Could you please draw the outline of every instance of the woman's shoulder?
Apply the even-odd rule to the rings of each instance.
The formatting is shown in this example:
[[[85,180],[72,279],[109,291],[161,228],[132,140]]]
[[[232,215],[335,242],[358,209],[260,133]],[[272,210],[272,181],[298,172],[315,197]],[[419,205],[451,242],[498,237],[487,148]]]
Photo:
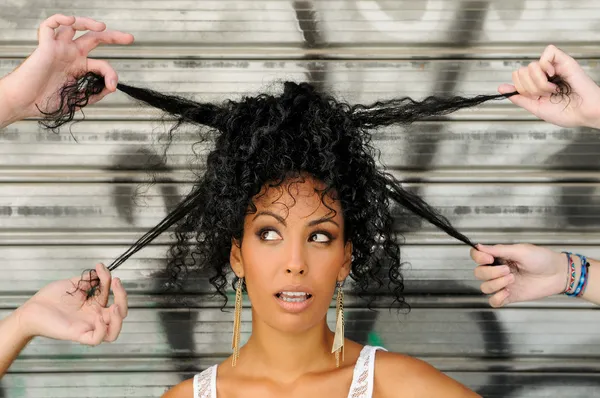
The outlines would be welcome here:
[[[397,397],[400,390],[403,397],[436,398],[442,396],[450,398],[474,398],[480,396],[469,389],[436,369],[425,361],[402,354],[384,351],[378,351],[375,358],[374,389],[378,397]]]

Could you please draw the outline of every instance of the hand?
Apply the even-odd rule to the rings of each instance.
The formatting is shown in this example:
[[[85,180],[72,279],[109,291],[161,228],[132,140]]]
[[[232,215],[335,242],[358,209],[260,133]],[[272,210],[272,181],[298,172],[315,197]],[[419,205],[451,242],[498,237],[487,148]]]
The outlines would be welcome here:
[[[111,342],[116,340],[121,330],[123,320],[127,315],[128,310],[127,295],[119,279],[115,278],[111,280],[110,272],[100,263],[95,270],[100,281],[100,293],[93,297],[86,299],[85,291],[90,288],[89,275],[82,279],[80,276],[51,283],[43,288],[24,304],[15,312],[21,329],[25,337],[42,336],[59,340],[73,341],[88,345],[97,345],[104,341]],[[114,304],[107,308],[110,287],[114,293]]]
[[[591,79],[574,59],[556,47],[551,45],[544,51],[539,61],[530,63],[527,67],[523,67],[513,73],[514,86],[507,84],[501,85],[498,90],[503,94],[517,91],[521,94],[510,97],[512,102],[544,120],[563,127],[576,127],[580,126],[595,127],[600,127],[600,87]],[[557,92],[557,86],[549,82],[547,76],[553,77],[557,75],[570,85],[572,92],[568,97],[551,96]]]
[[[106,24],[88,18],[68,16],[58,14],[49,18],[40,25],[38,32],[39,45],[23,64],[1,81],[2,87],[2,95],[7,97],[6,104],[11,107],[12,114],[17,115],[19,119],[41,115],[36,105],[44,111],[56,110],[58,106],[56,93],[67,81],[87,71],[94,71],[105,77],[106,88],[99,94],[91,98],[90,104],[97,102],[108,94],[115,91],[118,79],[117,74],[107,62],[88,58],[88,54],[101,43],[112,44],[131,44],[134,39],[132,35],[116,31],[106,30]],[[74,40],[76,31],[91,31]]]
[[[477,279],[485,281],[481,286],[482,293],[492,294],[489,300],[491,307],[499,307],[512,303],[536,300],[553,295],[563,293],[567,286],[568,272],[568,265],[566,255],[552,251],[548,249],[528,244],[518,244],[514,245],[498,245],[492,246],[476,245],[479,250],[471,249],[471,258],[479,265],[474,272]],[[493,263],[494,257],[499,258],[509,265],[491,266],[486,265]]]

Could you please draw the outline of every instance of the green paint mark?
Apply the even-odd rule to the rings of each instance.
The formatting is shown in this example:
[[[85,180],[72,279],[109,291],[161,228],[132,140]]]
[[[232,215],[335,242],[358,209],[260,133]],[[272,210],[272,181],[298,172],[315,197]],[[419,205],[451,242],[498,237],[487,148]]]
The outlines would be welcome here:
[[[368,345],[385,347],[383,340],[379,335],[379,334],[373,331],[370,331],[367,340]]]

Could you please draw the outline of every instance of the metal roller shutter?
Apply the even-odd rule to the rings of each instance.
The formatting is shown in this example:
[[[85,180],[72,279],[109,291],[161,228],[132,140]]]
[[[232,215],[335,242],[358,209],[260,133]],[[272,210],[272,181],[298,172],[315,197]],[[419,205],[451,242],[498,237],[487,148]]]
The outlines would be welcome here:
[[[123,82],[208,100],[219,100],[267,89],[276,91],[281,80],[307,80],[350,101],[362,102],[407,95],[418,98],[433,94],[493,94],[498,84],[510,81],[512,70],[538,57],[546,44],[556,44],[580,60],[584,68],[599,81],[600,3],[596,0],[335,0],[296,1],[270,0],[170,1],[128,0],[0,0],[0,76],[14,69],[35,47],[36,28],[45,17],[58,12],[92,17],[137,36],[134,47],[101,47],[92,54],[111,61]],[[187,165],[194,136],[182,134],[172,148],[160,183],[147,187],[139,201],[131,198],[149,178],[142,168],[156,151],[155,132],[165,130],[156,112],[139,107],[121,94],[116,94],[86,111],[87,120],[53,135],[30,120],[10,125],[0,135],[0,318],[7,314],[49,281],[74,275],[98,261],[109,262],[174,206],[190,186]],[[573,248],[600,259],[600,179],[598,175],[600,140],[598,130],[566,129],[544,124],[504,101],[453,115],[444,121],[418,123],[407,129],[391,128],[376,136],[383,162],[474,240],[489,243],[532,242],[556,249]],[[412,267],[406,271],[406,296],[414,311],[403,317],[387,311],[369,312],[353,294],[348,295],[347,329],[350,337],[422,358],[487,397],[600,397],[600,311],[586,303],[559,297],[499,310],[489,309],[474,280],[467,248],[425,225],[407,232],[403,254]],[[123,265],[117,272],[130,295],[131,311],[118,342],[93,348],[39,338],[29,345],[0,384],[0,397],[152,397],[229,355],[232,314],[219,311],[220,302],[211,301],[208,281],[200,276],[192,278],[184,293],[190,307],[180,306],[157,294],[168,241],[167,235]],[[244,338],[250,331],[250,312],[243,313]]]

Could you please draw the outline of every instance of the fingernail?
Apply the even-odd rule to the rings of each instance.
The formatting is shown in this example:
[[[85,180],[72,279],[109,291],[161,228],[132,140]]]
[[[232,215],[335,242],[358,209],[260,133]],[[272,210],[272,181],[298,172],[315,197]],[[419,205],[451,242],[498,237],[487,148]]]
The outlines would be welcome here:
[[[116,314],[120,314],[120,310],[118,305],[114,304],[116,305],[113,308],[113,312]]]
[[[115,279],[114,281],[117,286],[121,286],[121,282],[119,278],[115,278]]]
[[[515,281],[515,276],[514,274],[510,274],[508,277],[509,283],[511,283]]]
[[[115,91],[117,87],[117,81],[113,79],[112,81],[111,79],[111,86]]]
[[[504,265],[502,266],[501,267],[501,271],[504,275],[508,275],[510,272],[510,268],[508,266]]]
[[[102,269],[106,271],[108,271],[108,270],[104,264],[102,263],[100,263]]]

